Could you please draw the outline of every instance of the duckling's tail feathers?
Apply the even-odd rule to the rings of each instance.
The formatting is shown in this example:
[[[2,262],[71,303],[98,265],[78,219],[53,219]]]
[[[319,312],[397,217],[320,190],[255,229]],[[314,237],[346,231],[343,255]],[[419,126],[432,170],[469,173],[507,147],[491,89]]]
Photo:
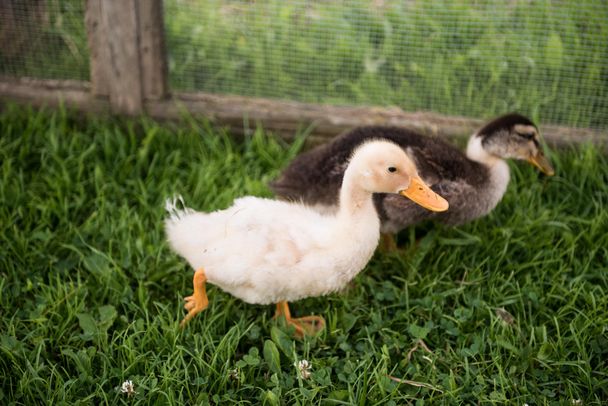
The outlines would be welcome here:
[[[182,195],[177,195],[170,198],[166,199],[165,204],[165,209],[169,215],[168,221],[174,222],[179,220],[186,216],[195,212],[193,209],[186,207]]]
[[[201,250],[201,231],[206,229],[205,215],[185,206],[182,197],[178,195],[166,200],[165,204],[165,208],[169,215],[165,220],[165,230],[168,242],[172,249],[191,263],[192,266],[198,267]]]

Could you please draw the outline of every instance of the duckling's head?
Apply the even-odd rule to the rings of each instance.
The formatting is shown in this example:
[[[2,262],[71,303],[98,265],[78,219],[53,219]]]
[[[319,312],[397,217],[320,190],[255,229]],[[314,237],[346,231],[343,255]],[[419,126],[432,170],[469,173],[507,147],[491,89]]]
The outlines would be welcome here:
[[[345,178],[350,176],[358,186],[369,193],[398,193],[412,200],[418,204],[432,211],[444,211],[448,209],[448,202],[429,188],[418,176],[416,165],[401,147],[391,142],[378,140],[371,140],[358,147],[354,152],[345,174]]]
[[[495,119],[484,126],[471,138],[467,151],[474,159],[485,153],[497,158],[504,159],[512,158],[527,161],[549,176],[554,175],[554,169],[544,154],[540,135],[537,127],[531,120],[524,116],[516,113],[511,113]],[[479,151],[480,147],[484,151]]]

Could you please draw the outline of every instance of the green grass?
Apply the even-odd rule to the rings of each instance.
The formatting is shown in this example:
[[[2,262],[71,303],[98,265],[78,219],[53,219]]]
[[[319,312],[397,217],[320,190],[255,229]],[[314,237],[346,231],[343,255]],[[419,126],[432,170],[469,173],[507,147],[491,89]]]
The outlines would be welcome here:
[[[226,207],[236,197],[248,194],[269,196],[266,185],[299,149],[260,132],[238,143],[222,132],[191,120],[182,126],[161,126],[148,121],[109,121],[81,118],[71,114],[36,112],[9,106],[0,115],[0,404],[287,404],[484,404],[509,402],[521,405],[569,404],[580,399],[584,405],[601,404],[608,396],[608,159],[592,147],[551,153],[558,175],[547,180],[525,164],[512,164],[513,180],[502,203],[490,216],[460,228],[418,227],[400,235],[405,250],[397,255],[378,255],[343,293],[296,302],[291,309],[297,314],[323,314],[329,328],[318,338],[294,341],[272,319],[272,306],[250,306],[210,286],[210,307],[183,331],[177,326],[184,313],[181,299],[191,291],[191,269],[169,250],[163,235],[164,198],[181,192],[189,204],[202,211]],[[312,377],[306,381],[297,374],[293,363],[302,359],[312,362]],[[116,390],[127,378],[133,381],[137,393],[130,398]],[[423,388],[390,380],[388,375],[425,384]],[[515,319],[509,324],[496,314],[502,307]],[[417,346],[419,339],[431,352]]]

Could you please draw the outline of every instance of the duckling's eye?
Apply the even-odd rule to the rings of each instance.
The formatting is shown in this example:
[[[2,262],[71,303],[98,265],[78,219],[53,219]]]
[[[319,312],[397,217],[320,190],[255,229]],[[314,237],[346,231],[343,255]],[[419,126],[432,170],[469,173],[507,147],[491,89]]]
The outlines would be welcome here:
[[[519,135],[527,140],[531,140],[534,139],[534,133],[519,133]]]
[[[392,166],[390,167],[388,167],[388,171],[392,173],[396,172],[397,170],[397,168]]]

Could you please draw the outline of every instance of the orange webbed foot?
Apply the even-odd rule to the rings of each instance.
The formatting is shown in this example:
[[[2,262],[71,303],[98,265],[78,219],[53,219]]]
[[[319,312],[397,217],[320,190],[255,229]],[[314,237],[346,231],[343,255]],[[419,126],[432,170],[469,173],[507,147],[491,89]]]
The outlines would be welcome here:
[[[380,252],[387,253],[395,253],[399,251],[396,240],[395,236],[392,234],[382,233],[380,238],[380,242],[379,246]]]
[[[300,318],[290,319],[294,326],[299,326],[299,329],[296,329],[296,332],[300,332],[299,338],[302,338],[304,336],[315,336],[321,332],[325,327],[325,321],[323,317],[319,316],[306,316]]]
[[[180,327],[184,328],[187,323],[197,314],[204,310],[208,307],[208,301],[205,284],[207,279],[203,269],[200,269],[195,272],[193,279],[193,284],[194,294],[183,299],[185,300],[184,308],[189,311],[180,324]]]
[[[277,302],[277,308],[274,319],[283,316],[287,325],[294,327],[295,331],[294,334],[296,338],[302,338],[305,336],[315,336],[325,328],[325,321],[323,317],[319,316],[307,316],[299,318],[291,318],[290,311],[287,302]]]

